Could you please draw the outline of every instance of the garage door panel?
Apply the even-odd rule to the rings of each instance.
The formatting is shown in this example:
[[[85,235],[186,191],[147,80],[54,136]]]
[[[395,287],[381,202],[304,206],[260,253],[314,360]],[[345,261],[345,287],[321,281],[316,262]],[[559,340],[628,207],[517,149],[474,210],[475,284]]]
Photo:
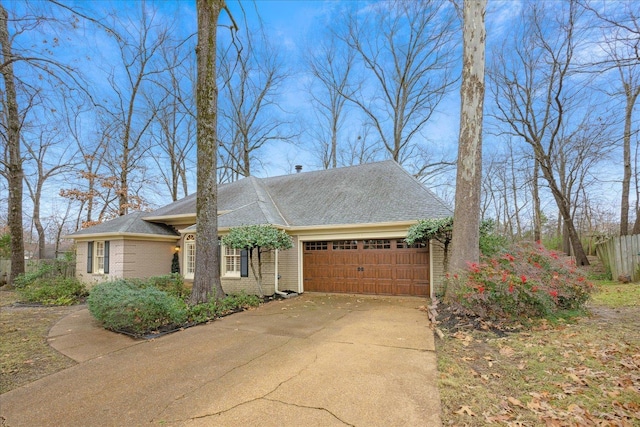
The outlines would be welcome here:
[[[356,266],[335,266],[335,265],[325,269],[328,271],[331,271],[331,276],[337,280],[340,279],[356,279],[360,276]]]
[[[413,280],[414,276],[414,271],[410,269],[404,268],[396,268],[395,273],[396,271],[396,280],[399,281],[411,282]]]
[[[417,282],[412,285],[412,287],[411,294],[417,296],[426,296],[426,297],[430,296],[430,288],[429,283],[428,281],[425,281],[421,282]]]
[[[363,267],[362,276],[365,279],[380,279],[389,278],[389,279],[393,278],[393,273],[394,269],[390,266],[386,265],[381,265],[376,267],[371,266]]]
[[[359,286],[360,291],[358,293],[372,294],[376,294],[380,293],[377,289],[375,281],[371,280],[367,280],[365,281],[361,281],[360,285]]]
[[[396,285],[394,281],[390,279],[376,279],[376,293],[381,294],[396,295],[397,293]]]
[[[399,295],[413,295],[412,290],[412,285],[411,281],[403,280],[396,280],[395,284],[396,290],[396,294]]]
[[[429,255],[428,248],[409,248],[399,240],[340,241],[332,242],[313,242],[304,248],[303,257],[304,289],[309,291],[402,295],[429,295]]]

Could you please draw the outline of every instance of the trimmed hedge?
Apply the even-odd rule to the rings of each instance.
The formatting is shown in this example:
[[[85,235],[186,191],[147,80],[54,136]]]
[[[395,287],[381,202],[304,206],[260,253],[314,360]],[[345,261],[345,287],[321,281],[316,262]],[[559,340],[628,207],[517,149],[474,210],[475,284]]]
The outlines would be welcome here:
[[[213,300],[207,303],[190,306],[186,302],[189,297],[189,291],[184,286],[182,279],[177,275],[152,277],[146,280],[134,279],[122,279],[98,284],[92,289],[87,302],[91,314],[107,329],[139,336],[159,331],[173,330],[209,321],[227,314],[258,306],[261,301],[258,297],[242,293],[238,295],[230,295],[221,300]]]
[[[179,326],[186,323],[188,316],[188,307],[183,300],[151,286],[142,286],[134,281],[118,280],[114,281],[101,283],[92,288],[88,300],[89,311],[107,329],[141,335],[164,327]]]

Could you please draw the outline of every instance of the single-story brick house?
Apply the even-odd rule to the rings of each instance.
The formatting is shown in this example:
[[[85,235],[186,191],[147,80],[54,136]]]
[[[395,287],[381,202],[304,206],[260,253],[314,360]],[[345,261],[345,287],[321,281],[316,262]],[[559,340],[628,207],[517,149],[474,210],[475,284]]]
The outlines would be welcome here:
[[[219,234],[224,235],[230,228],[254,224],[271,224],[286,231],[293,239],[293,249],[270,253],[263,260],[263,289],[267,295],[288,290],[300,293],[307,291],[430,296],[441,283],[443,275],[443,250],[436,241],[409,247],[403,241],[409,227],[420,219],[452,216],[452,211],[445,203],[393,160],[374,163],[266,178],[249,177],[218,187]],[[174,253],[179,253],[180,270],[186,282],[192,281],[195,268],[195,242],[197,238],[196,198],[195,193],[152,212],[137,212],[73,233],[69,237],[75,240],[77,253],[77,276],[88,285],[117,278],[139,278],[169,274]],[[256,294],[257,287],[246,265],[246,252],[221,246],[220,271],[223,289],[229,294],[243,290]]]

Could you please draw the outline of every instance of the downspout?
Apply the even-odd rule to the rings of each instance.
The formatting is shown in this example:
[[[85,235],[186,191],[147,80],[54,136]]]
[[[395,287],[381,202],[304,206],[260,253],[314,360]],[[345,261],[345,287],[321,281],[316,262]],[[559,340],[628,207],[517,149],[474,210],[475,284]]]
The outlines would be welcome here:
[[[435,295],[435,289],[434,291],[435,285],[434,280],[433,259],[433,250],[432,239],[429,239],[429,268],[430,294],[430,298],[433,299]]]
[[[275,269],[274,292],[278,295],[287,298],[288,294],[285,293],[278,290],[279,275],[278,272],[278,249],[275,249]]]

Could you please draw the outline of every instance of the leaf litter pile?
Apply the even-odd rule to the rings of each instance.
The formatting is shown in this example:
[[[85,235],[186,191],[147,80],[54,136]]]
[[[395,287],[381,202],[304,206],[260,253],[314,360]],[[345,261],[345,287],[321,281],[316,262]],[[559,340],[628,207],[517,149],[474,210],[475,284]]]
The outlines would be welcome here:
[[[560,319],[553,322],[542,321],[532,326],[511,328],[467,318],[449,307],[440,306],[437,319],[437,328],[444,331],[443,338],[436,341],[443,422],[444,426],[483,426],[487,425],[528,426],[640,426],[640,304],[633,299],[628,306],[612,307],[596,302],[591,304],[588,315],[571,321]]]

